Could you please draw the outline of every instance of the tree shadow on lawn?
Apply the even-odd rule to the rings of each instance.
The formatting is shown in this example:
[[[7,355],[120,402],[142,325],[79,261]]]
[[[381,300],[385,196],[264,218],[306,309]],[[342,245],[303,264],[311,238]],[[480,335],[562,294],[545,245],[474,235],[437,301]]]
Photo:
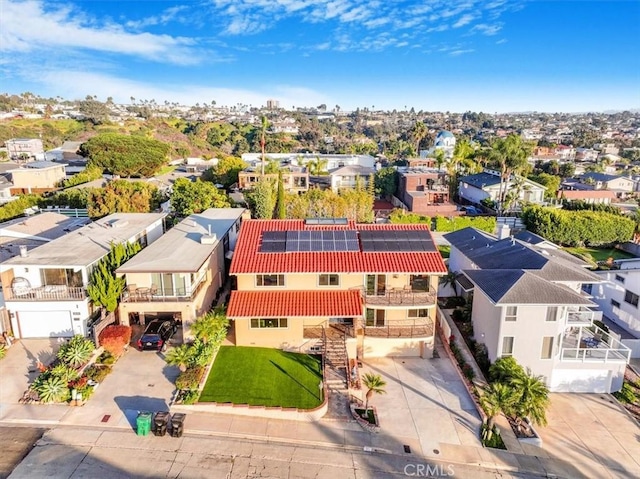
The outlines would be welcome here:
[[[322,379],[322,370],[321,372],[322,365],[321,356],[288,352],[283,350],[282,355],[283,357],[299,364],[319,379]]]
[[[311,390],[297,379],[289,373],[282,367],[276,363],[272,360],[269,362],[277,368],[281,372],[292,380],[297,384],[304,390],[308,392],[315,400],[322,402],[322,390],[319,386],[317,392]]]

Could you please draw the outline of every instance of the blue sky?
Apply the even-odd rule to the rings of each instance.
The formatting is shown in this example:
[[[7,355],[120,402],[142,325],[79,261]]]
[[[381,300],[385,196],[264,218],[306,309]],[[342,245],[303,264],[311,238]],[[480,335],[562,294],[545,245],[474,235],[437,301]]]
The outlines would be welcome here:
[[[17,93],[28,91],[41,95],[77,99],[90,95],[129,103],[131,98],[192,104],[201,103],[264,105],[269,97],[280,101],[283,107],[325,105],[348,110],[357,107],[465,112],[559,111],[574,112],[640,108],[640,1],[437,0],[427,1],[380,0],[197,0],[135,1],[68,0],[63,2],[0,0],[0,92]]]

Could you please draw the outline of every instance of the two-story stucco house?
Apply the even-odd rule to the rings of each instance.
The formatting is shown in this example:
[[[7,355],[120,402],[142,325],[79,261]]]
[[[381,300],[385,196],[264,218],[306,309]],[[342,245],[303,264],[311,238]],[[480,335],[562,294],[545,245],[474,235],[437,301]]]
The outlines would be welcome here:
[[[0,265],[0,274],[6,306],[10,316],[13,333],[17,338],[68,337],[78,334],[87,335],[89,321],[96,312],[86,290],[92,270],[98,261],[109,253],[112,244],[138,242],[143,246],[153,243],[163,234],[165,213],[115,213],[51,241],[30,251],[24,249],[21,255],[9,259]]]
[[[567,392],[611,392],[621,389],[625,369],[630,357],[630,350],[619,341],[617,335],[600,329],[593,321],[602,319],[602,312],[597,310],[597,306],[582,289],[583,285],[600,283],[602,278],[585,268],[585,263],[560,249],[551,247],[549,243],[539,245],[508,237],[500,240],[471,227],[444,235],[451,244],[450,269],[462,272],[474,286],[472,316],[475,339],[486,345],[491,362],[503,356],[512,356],[536,375],[541,375],[552,391]]]
[[[438,277],[446,273],[446,268],[427,227],[422,225],[359,224],[343,219],[310,219],[306,220],[252,220],[243,222],[231,266],[231,274],[237,277],[237,291],[232,291],[227,316],[234,320],[236,345],[258,346],[300,350],[309,350],[320,336],[319,331],[333,329],[344,331],[349,359],[376,356],[429,356],[433,345]]]
[[[143,250],[117,269],[116,273],[126,278],[127,288],[122,297],[119,307],[119,316],[121,324],[142,323],[151,319],[167,317],[182,321],[184,338],[190,337],[189,325],[199,316],[209,311],[228,277],[229,258],[234,250],[242,217],[249,217],[248,211],[243,208],[215,208],[191,215],[169,230],[153,244]]]
[[[472,203],[478,204],[484,199],[490,199],[494,201],[498,201],[500,196],[500,186],[501,181],[499,172],[491,170],[485,170],[484,172],[463,177],[459,181],[459,197]],[[522,178],[523,185],[520,191],[518,192],[520,201],[538,204],[544,202],[544,197],[545,187],[525,178]],[[502,186],[503,191],[512,191],[515,183],[515,176],[505,181]]]

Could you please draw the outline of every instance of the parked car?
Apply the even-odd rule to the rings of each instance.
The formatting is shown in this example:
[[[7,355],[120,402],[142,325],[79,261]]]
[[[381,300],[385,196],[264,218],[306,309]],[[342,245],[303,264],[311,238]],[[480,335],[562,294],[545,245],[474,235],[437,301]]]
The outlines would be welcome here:
[[[156,319],[148,323],[142,335],[138,341],[137,346],[140,351],[148,350],[166,351],[169,339],[177,332],[177,322],[172,319]]]

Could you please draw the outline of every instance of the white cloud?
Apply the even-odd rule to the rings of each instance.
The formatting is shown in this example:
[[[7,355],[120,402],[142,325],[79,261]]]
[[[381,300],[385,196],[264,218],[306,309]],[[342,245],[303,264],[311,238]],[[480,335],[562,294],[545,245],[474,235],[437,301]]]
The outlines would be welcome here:
[[[457,22],[453,24],[453,28],[459,28],[468,24],[472,22],[475,18],[476,17],[472,14],[464,14],[459,18]]]
[[[492,36],[497,34],[502,28],[502,24],[492,24],[494,25],[486,24],[477,24],[470,30],[473,32],[478,32],[484,35],[488,36]]]
[[[55,50],[58,54],[60,49],[89,50],[114,53],[179,64],[194,64],[200,61],[199,55],[194,48],[196,43],[194,39],[147,33],[130,33],[121,25],[113,23],[98,24],[97,20],[85,18],[82,12],[76,12],[67,7],[49,7],[42,2],[37,0],[18,2],[11,0],[3,0],[0,22],[0,52],[29,52],[47,50]]]
[[[451,56],[457,56],[468,53],[471,53],[475,51],[474,49],[459,49],[457,50],[453,50],[448,53]]]
[[[168,8],[158,15],[153,16],[149,16],[141,20],[131,20],[126,22],[126,26],[131,28],[138,29],[144,28],[148,26],[165,25],[172,21],[176,20],[180,21],[183,19],[178,15],[189,8],[185,5],[181,5]]]

